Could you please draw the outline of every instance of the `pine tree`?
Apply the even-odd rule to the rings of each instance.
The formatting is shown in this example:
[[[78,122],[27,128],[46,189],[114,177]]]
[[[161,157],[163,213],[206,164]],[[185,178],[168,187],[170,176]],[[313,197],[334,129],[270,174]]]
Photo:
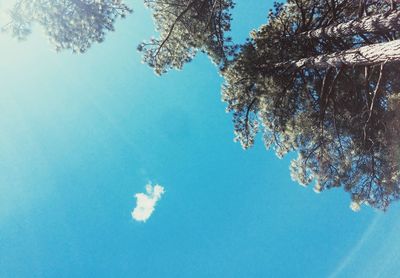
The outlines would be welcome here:
[[[156,26],[156,30],[159,34],[159,39],[154,38],[139,45],[138,49],[144,53],[144,61],[153,68],[157,74],[161,74],[172,68],[181,69],[185,63],[191,61],[198,50],[208,54],[214,63],[222,67],[235,50],[230,37],[225,35],[230,29],[231,16],[229,10],[234,6],[232,0],[173,0],[169,1],[157,0],[145,0],[146,6],[152,10]]]
[[[399,60],[395,28],[387,28],[377,32],[362,31],[348,36],[304,36],[322,28],[329,29],[331,24],[338,26],[347,20],[352,20],[359,15],[357,6],[348,6],[348,1],[336,1],[334,8],[317,1],[290,1],[285,5],[276,5],[275,11],[270,14],[269,22],[252,34],[252,40],[242,47],[238,57],[223,74],[226,81],[223,91],[223,100],[228,103],[228,110],[233,112],[236,137],[245,149],[253,145],[258,129],[262,126],[266,147],[274,147],[279,157],[290,151],[298,151],[298,158],[291,163],[292,178],[305,185],[315,182],[315,190],[319,192],[329,188],[343,186],[351,195],[354,208],[363,203],[385,210],[392,201],[400,197],[400,172],[398,150],[399,140],[396,135],[400,114],[397,110],[400,85],[396,77],[399,73]],[[371,12],[380,13],[390,11],[389,5],[371,5],[366,7]]]
[[[54,0],[50,1],[46,0],[18,0],[11,12],[11,21],[3,29],[11,31],[12,35],[20,39],[24,39],[31,33],[32,25],[37,24],[42,27],[56,50],[71,49],[75,52],[84,52],[95,42],[101,43],[104,40],[106,31],[114,31],[114,23],[117,18],[123,18],[132,11],[126,4],[119,0]]]

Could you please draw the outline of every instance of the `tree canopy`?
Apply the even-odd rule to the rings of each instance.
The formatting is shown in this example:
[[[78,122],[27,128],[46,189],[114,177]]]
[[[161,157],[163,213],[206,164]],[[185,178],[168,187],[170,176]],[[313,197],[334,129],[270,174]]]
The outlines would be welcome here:
[[[20,39],[24,39],[31,33],[32,25],[37,24],[44,28],[45,32],[56,50],[71,49],[75,52],[84,52],[95,42],[101,42],[104,40],[106,31],[114,31],[114,23],[117,18],[123,18],[133,11],[125,4],[119,0],[17,0],[13,8],[10,12],[11,20],[4,28],[12,33],[12,35]]]
[[[298,0],[288,0],[284,3],[277,3],[269,13],[265,24],[250,33],[248,41],[241,46],[233,42],[229,35],[232,17],[230,12],[234,7],[233,0],[144,0],[145,5],[152,10],[158,37],[140,43],[137,49],[143,53],[143,59],[158,74],[162,74],[173,68],[181,69],[185,63],[191,61],[198,51],[205,52],[218,67],[224,79],[222,98],[233,117],[235,137],[246,150],[254,144],[260,130],[267,148],[273,148],[279,157],[293,151],[298,153],[298,158],[293,160],[290,167],[292,178],[303,185],[313,184],[316,192],[335,187],[343,187],[351,196],[352,208],[356,210],[363,204],[385,210],[392,202],[400,198],[400,83],[398,78],[400,61],[400,14],[394,1]],[[19,0],[12,12],[12,21],[7,27],[16,37],[25,38],[34,22],[42,25],[57,49],[69,49],[83,53],[93,42],[102,42],[106,31],[114,30],[113,24],[116,19],[130,13],[131,9],[120,0],[71,0],[67,1]]]
[[[152,66],[157,74],[161,74],[172,68],[181,69],[185,63],[191,61],[197,51],[202,51],[209,55],[214,63],[221,66],[233,55],[235,48],[230,37],[226,35],[230,30],[230,26],[231,16],[229,11],[234,5],[231,0],[175,0],[171,1],[157,0],[144,0],[145,4],[153,11],[153,16],[156,26],[156,30],[159,34],[159,38],[143,42],[137,48],[144,53],[144,60],[151,68]]]
[[[315,190],[319,192],[325,189],[341,186],[350,193],[355,207],[363,203],[385,210],[392,201],[399,199],[399,166],[398,147],[400,142],[397,138],[399,114],[397,108],[399,104],[398,57],[393,58],[391,54],[399,55],[396,29],[391,27],[374,30],[361,29],[358,33],[352,30],[347,37],[323,32],[334,25],[338,29],[349,21],[374,19],[377,15],[395,13],[388,4],[371,4],[364,7],[365,11],[360,14],[360,7],[346,1],[332,1],[333,5],[319,1],[289,1],[284,5],[277,3],[275,11],[271,12],[267,24],[251,34],[251,41],[242,47],[239,55],[224,73],[226,82],[223,91],[223,98],[228,104],[228,110],[233,112],[236,137],[245,149],[252,145],[258,129],[262,129],[266,146],[275,148],[279,157],[290,151],[298,151],[298,158],[292,161],[291,170],[293,179],[304,185],[315,183]]]

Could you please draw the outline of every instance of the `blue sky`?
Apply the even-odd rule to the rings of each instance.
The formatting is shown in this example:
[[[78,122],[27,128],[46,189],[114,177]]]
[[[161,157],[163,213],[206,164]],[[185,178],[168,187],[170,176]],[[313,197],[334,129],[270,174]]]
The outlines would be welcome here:
[[[136,45],[153,34],[150,14],[139,1],[134,4],[135,13],[125,20],[118,23],[116,32],[109,34],[103,44],[95,46],[84,55],[54,52],[38,31],[25,42],[18,43],[1,34],[0,43],[0,277],[330,277],[394,277],[400,275],[398,268],[400,250],[398,204],[393,205],[386,214],[366,207],[356,214],[349,209],[349,197],[339,189],[316,195],[311,188],[304,188],[290,180],[288,159],[280,160],[270,151],[265,151],[260,139],[252,150],[244,151],[233,140],[231,116],[225,113],[225,105],[220,100],[221,80],[215,68],[206,57],[200,55],[182,71],[173,71],[160,78],[140,62],[140,54],[136,52]],[[269,1],[254,0],[240,2],[234,10],[233,37],[243,41],[249,31],[265,22]],[[130,214],[135,205],[134,193],[142,192],[149,181],[163,185],[166,191],[149,220],[144,223],[134,221]]]

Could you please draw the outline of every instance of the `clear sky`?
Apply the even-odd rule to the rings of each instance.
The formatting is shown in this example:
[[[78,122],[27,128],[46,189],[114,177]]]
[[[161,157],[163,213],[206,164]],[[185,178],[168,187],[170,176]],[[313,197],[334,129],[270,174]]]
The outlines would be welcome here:
[[[134,2],[135,13],[117,24],[115,33],[108,34],[104,43],[93,47],[84,55],[53,52],[40,32],[35,32],[26,42],[18,43],[1,34],[0,42],[0,277],[286,277],[400,277],[399,204],[394,204],[386,214],[366,207],[356,214],[349,209],[350,197],[339,189],[318,194],[291,181],[288,159],[280,160],[270,151],[265,151],[260,139],[252,150],[244,151],[233,140],[231,116],[225,113],[225,105],[220,100],[221,80],[215,68],[206,57],[200,55],[182,71],[173,71],[160,78],[140,62],[140,54],[136,52],[137,43],[153,34],[151,16],[139,1]],[[272,2],[260,0],[240,1],[234,11],[233,34],[235,39],[243,41],[249,31],[266,21],[266,13]],[[163,185],[165,191],[153,214],[145,223],[134,221],[131,216],[136,193],[145,191],[145,186],[149,181]]]

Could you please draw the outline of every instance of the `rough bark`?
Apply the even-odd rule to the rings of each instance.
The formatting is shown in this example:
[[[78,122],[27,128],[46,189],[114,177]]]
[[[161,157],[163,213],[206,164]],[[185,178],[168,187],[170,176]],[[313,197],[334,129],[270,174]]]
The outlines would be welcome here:
[[[296,61],[291,61],[275,64],[273,68],[295,69],[304,67],[321,69],[325,68],[334,67],[338,68],[342,66],[361,66],[374,65],[386,62],[388,63],[393,62],[400,61],[400,40],[395,40],[389,42],[374,44],[357,48],[334,53],[320,55],[318,56],[304,58]]]
[[[379,14],[371,16],[367,16],[359,19],[352,20],[348,22],[338,24],[320,28],[318,29],[305,32],[299,34],[299,36],[311,39],[312,38],[318,38],[325,37],[334,38],[346,36],[350,36],[359,34],[376,33],[384,33],[390,31],[400,31],[400,11],[394,11],[388,14]]]

